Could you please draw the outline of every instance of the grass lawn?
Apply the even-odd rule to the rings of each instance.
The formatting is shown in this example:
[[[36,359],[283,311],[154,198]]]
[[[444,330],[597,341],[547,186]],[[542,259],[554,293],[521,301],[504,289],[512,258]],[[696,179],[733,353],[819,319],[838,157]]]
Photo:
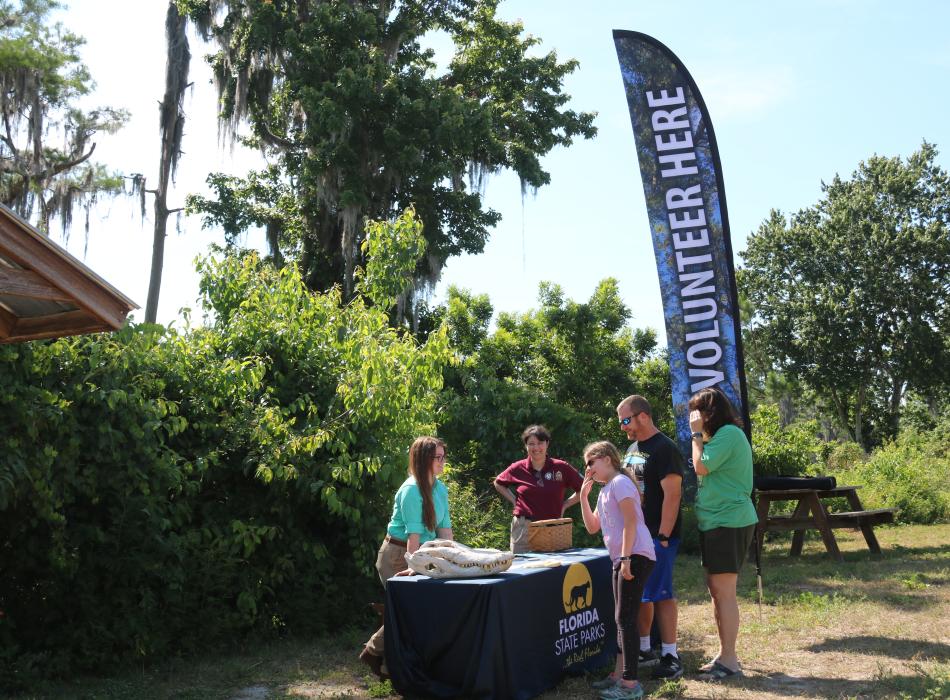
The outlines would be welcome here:
[[[859,532],[835,531],[846,562],[838,564],[827,557],[819,538],[807,539],[802,557],[788,557],[789,538],[767,542],[762,564],[765,594],[760,619],[753,566],[748,566],[739,579],[742,625],[738,644],[746,678],[715,684],[692,680],[697,667],[718,649],[712,612],[697,556],[680,556],[675,579],[680,593],[679,646],[687,673],[683,680],[661,685],[643,676],[647,693],[657,697],[708,698],[950,698],[950,525],[878,528],[876,532],[884,553],[876,559],[870,555]],[[357,653],[372,630],[349,629],[332,638],[284,641],[226,656],[173,661],[106,679],[83,679],[67,684],[50,685],[18,698],[153,698],[269,700],[280,698],[344,698],[391,697],[389,683],[378,683],[357,660]],[[583,678],[568,678],[541,698],[596,697]]]

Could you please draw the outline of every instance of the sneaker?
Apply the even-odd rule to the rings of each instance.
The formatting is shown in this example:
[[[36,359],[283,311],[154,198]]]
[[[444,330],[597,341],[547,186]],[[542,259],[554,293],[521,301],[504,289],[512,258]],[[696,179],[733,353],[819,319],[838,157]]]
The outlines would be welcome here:
[[[670,654],[666,654],[660,660],[658,665],[653,669],[652,676],[655,679],[663,679],[670,680],[678,678],[683,675],[683,668],[679,658]]]
[[[659,663],[659,656],[652,650],[645,651],[641,650],[639,653],[638,662],[638,667],[643,668],[648,668],[654,666]]]
[[[626,687],[618,683],[617,685],[601,692],[599,696],[602,700],[640,700],[644,695],[643,687],[638,683],[632,687]]]
[[[609,675],[604,678],[599,680],[593,681],[590,684],[591,688],[595,690],[607,690],[619,684],[619,680],[611,675]]]

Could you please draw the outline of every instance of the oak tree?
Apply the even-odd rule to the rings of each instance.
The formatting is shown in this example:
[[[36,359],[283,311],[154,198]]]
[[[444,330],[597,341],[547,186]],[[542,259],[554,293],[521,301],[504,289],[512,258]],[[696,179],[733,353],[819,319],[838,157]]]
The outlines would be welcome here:
[[[212,58],[224,129],[234,139],[242,123],[251,128],[244,142],[258,147],[271,166],[244,178],[210,177],[214,198],[191,197],[190,210],[206,213],[208,223],[224,223],[228,235],[237,235],[249,224],[266,227],[272,258],[295,257],[310,288],[322,289],[341,282],[346,296],[353,294],[353,273],[360,261],[365,219],[388,220],[412,205],[424,227],[427,255],[415,269],[417,286],[436,281],[448,256],[479,252],[500,215],[483,204],[484,178],[505,168],[516,172],[524,189],[537,189],[551,180],[540,159],[557,146],[594,135],[593,114],[569,110],[562,83],[578,64],[538,50],[540,39],[524,35],[521,24],[496,17],[497,0],[178,0],[179,5],[218,47]],[[432,42],[447,42],[452,50],[447,65],[439,66]]]
[[[19,2],[0,1],[0,176],[0,201],[47,233],[52,218],[59,217],[64,237],[68,236],[75,207],[84,206],[88,215],[89,208],[100,195],[115,195],[122,192],[123,179],[91,159],[96,147],[94,139],[98,133],[113,133],[128,120],[125,111],[107,107],[84,110],[78,106],[79,100],[92,91],[95,82],[78,54],[84,40],[50,17],[61,5],[53,0],[23,0]]]
[[[866,426],[874,423],[872,414],[883,415],[874,440],[896,433],[902,401],[909,388],[929,395],[950,383],[950,300],[950,181],[945,171],[936,164],[937,148],[926,142],[906,159],[873,156],[860,164],[849,180],[837,176],[823,187],[823,196],[817,204],[788,217],[775,210],[748,241],[742,284],[755,310],[754,330],[777,368],[809,385],[832,409],[838,421],[854,441],[867,446]]]

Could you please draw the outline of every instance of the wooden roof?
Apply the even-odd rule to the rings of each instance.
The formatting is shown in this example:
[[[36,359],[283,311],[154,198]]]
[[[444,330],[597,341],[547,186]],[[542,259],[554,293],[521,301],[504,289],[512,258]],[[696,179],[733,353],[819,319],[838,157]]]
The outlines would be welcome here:
[[[116,330],[124,324],[127,314],[138,306],[79,261],[6,207],[0,204],[0,344],[95,332]]]

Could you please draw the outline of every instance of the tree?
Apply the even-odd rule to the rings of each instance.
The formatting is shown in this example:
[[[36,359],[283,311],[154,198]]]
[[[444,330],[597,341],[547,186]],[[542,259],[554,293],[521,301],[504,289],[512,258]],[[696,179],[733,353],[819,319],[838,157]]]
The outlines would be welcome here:
[[[593,137],[592,114],[563,109],[570,97],[562,92],[563,79],[577,67],[575,60],[559,63],[555,54],[532,55],[540,40],[522,36],[522,24],[503,22],[494,16],[498,0],[327,0],[178,0],[179,4],[216,43],[220,51],[211,58],[222,107],[219,117],[233,139],[241,122],[250,124],[251,136],[244,140],[275,160],[275,168],[241,178],[210,177],[218,201],[193,196],[189,210],[207,213],[210,223],[222,221],[239,228],[249,224],[269,225],[271,256],[295,255],[309,287],[320,290],[341,282],[346,296],[353,294],[353,272],[360,262],[363,219],[387,220],[412,205],[424,226],[428,254],[415,269],[417,286],[436,281],[448,256],[479,252],[501,215],[483,206],[481,193],[486,176],[505,168],[516,171],[524,188],[538,189],[550,180],[539,159],[557,145],[570,145],[574,136]],[[453,42],[454,54],[446,70],[438,70],[433,51],[422,47],[423,36],[440,31]]]
[[[866,427],[876,424],[874,439],[896,434],[902,400],[909,387],[927,394],[947,385],[950,349],[945,339],[950,328],[950,185],[946,172],[935,164],[936,148],[927,143],[905,160],[875,156],[861,163],[849,181],[836,176],[824,189],[820,202],[788,218],[775,210],[750,239],[743,257],[747,268],[739,278],[755,309],[755,332],[777,368],[802,381],[831,407],[837,420],[855,442],[867,447]]]
[[[447,326],[449,337],[459,356],[459,366],[447,369],[441,412],[440,432],[450,444],[460,479],[480,487],[523,449],[518,436],[530,423],[544,423],[553,433],[552,453],[575,460],[586,443],[597,438],[618,438],[615,405],[626,396],[641,388],[634,380],[633,370],[656,348],[654,332],[630,329],[630,311],[621,300],[615,279],[604,279],[587,302],[579,303],[565,299],[560,287],[544,282],[539,292],[540,309],[523,314],[500,313],[494,334],[487,329],[493,312],[488,298],[451,287],[446,304],[432,311],[423,325]],[[670,396],[668,367],[665,372],[665,395]]]
[[[0,200],[26,219],[33,220],[41,231],[49,233],[50,219],[60,217],[64,238],[68,235],[75,206],[85,206],[88,228],[88,211],[99,195],[115,195],[122,192],[122,178],[90,160],[96,147],[93,139],[98,132],[113,133],[125,123],[127,115],[124,111],[106,107],[83,111],[76,106],[77,100],[92,91],[94,84],[87,68],[80,60],[78,50],[84,40],[65,29],[60,23],[50,24],[50,13],[61,6],[54,0],[26,0],[16,3],[0,0],[0,111],[2,118],[0,137]]]
[[[209,323],[183,332],[150,324],[129,325],[119,332],[0,347],[0,454],[0,687],[44,675],[72,676],[130,659],[141,661],[228,644],[250,632],[327,632],[356,620],[366,587],[379,588],[372,565],[397,487],[405,480],[411,439],[433,431],[444,365],[452,358],[445,330],[434,330],[424,343],[390,324],[380,300],[406,284],[406,251],[418,245],[418,228],[409,214],[392,223],[374,224],[374,244],[356,296],[345,303],[338,288],[319,294],[307,289],[293,265],[278,270],[249,254],[206,259],[200,265],[202,295]]]
[[[161,145],[158,184],[154,190],[146,190],[144,177],[137,181],[137,185],[143,192],[147,191],[154,195],[154,211],[153,246],[145,321],[151,323],[156,321],[163,267],[165,238],[167,234],[167,222],[170,214],[181,209],[169,209],[167,203],[169,181],[173,179],[181,152],[185,115],[183,108],[184,93],[187,88],[191,54],[186,33],[187,17],[181,15],[174,0],[170,0],[166,16],[165,30],[167,51],[165,89],[160,108],[160,127]]]

